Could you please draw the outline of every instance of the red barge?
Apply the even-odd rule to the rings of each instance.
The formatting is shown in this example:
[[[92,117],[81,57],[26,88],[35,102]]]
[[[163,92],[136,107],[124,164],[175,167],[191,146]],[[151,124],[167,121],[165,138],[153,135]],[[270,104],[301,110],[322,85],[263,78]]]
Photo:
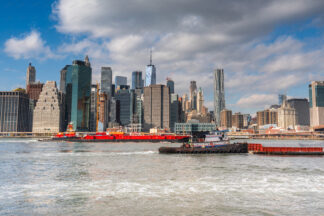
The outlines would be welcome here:
[[[75,132],[71,132],[69,133],[61,133],[57,134],[54,138],[50,139],[53,141],[60,141],[83,142],[186,142],[188,141],[190,136],[186,135],[164,134],[153,134],[135,133],[131,133],[129,134],[121,132],[113,132],[109,133],[103,132],[98,132],[94,134],[87,134],[83,136],[77,136]]]

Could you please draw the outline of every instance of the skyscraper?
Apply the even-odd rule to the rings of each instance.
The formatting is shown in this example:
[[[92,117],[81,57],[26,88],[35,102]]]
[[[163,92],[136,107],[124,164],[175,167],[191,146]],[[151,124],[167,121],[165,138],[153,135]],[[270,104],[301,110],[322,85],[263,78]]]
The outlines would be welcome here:
[[[299,125],[309,126],[310,124],[310,118],[309,107],[309,103],[307,99],[305,98],[291,98],[293,99],[288,99],[287,102],[290,106],[290,107],[295,109],[296,113],[296,124]]]
[[[61,68],[60,75],[60,87],[59,91],[60,91],[65,94],[66,92],[66,76],[68,68],[72,65],[66,65],[62,70]]]
[[[313,81],[309,86],[309,93],[310,113],[310,126],[314,127],[315,126],[324,125],[324,81]]]
[[[170,94],[174,94],[175,93],[174,82],[171,78],[167,78],[167,88],[168,86],[170,90]]]
[[[115,87],[117,90],[118,86],[127,85],[127,77],[121,76],[116,76],[115,79]]]
[[[111,97],[112,95],[112,71],[110,67],[101,67],[101,91],[102,93],[106,93],[108,97]]]
[[[190,89],[189,87],[190,95],[190,101],[193,101],[194,97],[193,99],[194,96],[194,93],[197,89],[196,81],[190,81]]]
[[[35,67],[30,64],[32,63],[29,63],[29,65],[27,69],[26,78],[26,89],[28,85],[31,84],[35,83],[36,77],[36,71]]]
[[[144,88],[144,128],[147,130],[154,127],[161,128],[165,128],[169,129],[170,127],[170,98],[169,89],[166,85],[156,84],[158,85],[153,85]]]
[[[156,70],[155,65],[152,64],[152,50],[150,53],[150,64],[146,66],[145,83],[145,87],[152,85],[155,85],[156,83]]]
[[[220,126],[220,112],[225,108],[225,104],[224,85],[224,70],[222,69],[216,69],[214,72],[214,108],[215,122],[217,126]]]
[[[132,113],[133,108],[132,100],[132,92],[129,91],[131,90],[125,89],[121,89],[117,91],[115,95],[115,99],[118,100],[120,104],[119,109],[120,121],[119,123],[124,126],[130,124],[131,122],[133,111]]]
[[[30,125],[30,121],[29,98],[27,94],[20,92],[10,91],[0,92],[0,132],[26,132],[31,131]]]
[[[91,96],[90,116],[90,131],[96,131],[97,129],[97,117],[98,119],[97,112],[98,114],[97,109],[98,109],[97,104],[97,98],[98,92],[99,90],[97,85],[92,84],[91,87]]]
[[[72,122],[75,131],[89,131],[90,123],[90,107],[91,87],[92,69],[89,60],[86,55],[85,61],[74,60],[72,65],[67,67],[66,77],[65,81],[66,85],[66,116],[65,114],[66,122],[68,123]]]
[[[179,122],[179,105],[178,94],[173,93],[171,94],[170,95],[170,127],[171,131],[174,131],[175,123]]]
[[[204,99],[203,92],[201,88],[199,88],[197,95],[197,113],[202,113],[204,104]]]
[[[133,72],[132,73],[132,84],[131,88],[134,89],[141,89],[143,88],[142,83],[142,71],[135,71]]]

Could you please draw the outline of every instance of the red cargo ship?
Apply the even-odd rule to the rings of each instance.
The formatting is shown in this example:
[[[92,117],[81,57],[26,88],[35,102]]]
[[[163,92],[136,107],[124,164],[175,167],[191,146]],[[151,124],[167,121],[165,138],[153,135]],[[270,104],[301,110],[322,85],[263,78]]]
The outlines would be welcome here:
[[[64,141],[87,142],[184,142],[188,141],[190,136],[186,135],[164,134],[153,134],[135,133],[129,134],[121,132],[113,132],[109,133],[103,132],[98,132],[94,134],[88,134],[84,136],[77,136],[74,132],[70,133],[60,133],[56,135],[53,139],[53,140],[60,141]]]

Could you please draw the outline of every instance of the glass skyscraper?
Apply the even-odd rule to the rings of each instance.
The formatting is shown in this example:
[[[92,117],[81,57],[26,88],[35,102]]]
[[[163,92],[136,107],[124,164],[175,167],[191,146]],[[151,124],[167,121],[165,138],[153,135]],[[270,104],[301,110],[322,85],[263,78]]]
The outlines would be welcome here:
[[[75,131],[90,131],[90,106],[91,90],[91,86],[92,70],[89,62],[87,56],[85,61],[75,60],[72,65],[67,67],[66,78],[66,88],[66,117],[67,123],[73,122],[73,127]]]
[[[131,123],[133,106],[132,101],[132,92],[131,92],[127,89],[121,89],[117,91],[115,95],[115,99],[120,102],[119,111],[119,116],[120,124],[124,126],[129,124]]]
[[[108,97],[112,96],[112,71],[110,67],[101,67],[101,91],[102,93],[106,93]]]
[[[224,84],[224,70],[222,69],[216,69],[214,72],[214,110],[215,122],[218,127],[220,126],[220,113],[224,108],[225,110],[225,103]]]
[[[136,71],[132,72],[132,84],[131,88],[134,89],[141,89],[143,88],[142,83],[142,72],[140,71]]]
[[[170,90],[170,94],[171,94],[175,93],[174,86],[174,81],[172,79],[168,78],[167,79],[167,88],[168,86]]]
[[[150,64],[151,65],[147,65],[146,68],[145,83],[145,87],[152,85],[155,85],[156,83],[156,69],[154,65]]]
[[[116,76],[115,79],[115,88],[118,88],[118,86],[125,85],[127,85],[127,77],[120,76]]]

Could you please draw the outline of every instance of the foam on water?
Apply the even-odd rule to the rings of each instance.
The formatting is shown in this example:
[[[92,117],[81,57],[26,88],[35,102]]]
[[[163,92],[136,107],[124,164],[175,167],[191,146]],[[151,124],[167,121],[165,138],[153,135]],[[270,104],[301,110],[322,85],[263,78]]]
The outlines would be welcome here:
[[[32,145],[20,141],[16,143],[0,143],[1,148],[0,161],[0,215],[36,215],[41,214],[58,215],[212,215],[318,215],[324,211],[324,157],[267,157],[256,155],[162,155],[156,153],[161,144],[96,144],[36,143]]]

